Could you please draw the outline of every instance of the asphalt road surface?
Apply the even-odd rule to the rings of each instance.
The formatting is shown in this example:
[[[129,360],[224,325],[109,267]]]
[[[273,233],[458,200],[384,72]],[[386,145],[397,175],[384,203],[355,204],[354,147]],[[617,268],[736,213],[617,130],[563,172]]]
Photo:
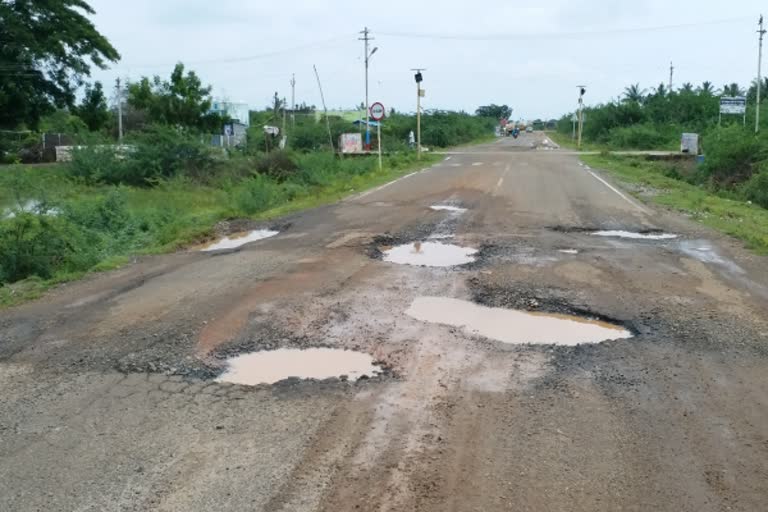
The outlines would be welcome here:
[[[761,511],[768,502],[768,259],[749,254],[740,245],[684,218],[642,204],[598,172],[582,167],[575,156],[545,146],[543,134],[526,135],[453,152],[438,164],[379,189],[278,221],[279,235],[225,253],[186,252],[140,259],[123,269],[57,288],[40,301],[0,313],[0,510],[17,511],[374,511]],[[405,313],[418,297],[455,298],[501,308],[583,315],[620,324],[635,334],[634,338],[580,346],[531,346],[500,343],[463,328],[417,320]],[[228,356],[271,348],[333,347],[367,352],[389,369],[383,376],[361,381],[290,381],[253,387],[216,383]],[[477,262],[457,268],[428,268],[383,262],[380,254],[392,245],[430,239],[478,249]],[[632,239],[593,236],[595,230],[678,234],[676,239]],[[465,212],[433,211],[436,204],[462,207]]]

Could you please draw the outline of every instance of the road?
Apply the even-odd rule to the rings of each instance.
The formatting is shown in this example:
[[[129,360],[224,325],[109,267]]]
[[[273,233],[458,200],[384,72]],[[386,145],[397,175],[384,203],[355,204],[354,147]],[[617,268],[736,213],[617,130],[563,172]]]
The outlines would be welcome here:
[[[768,260],[687,219],[640,203],[605,176],[582,166],[574,155],[541,147],[544,136],[539,133],[455,151],[438,164],[368,193],[278,221],[280,235],[223,253],[185,252],[139,259],[123,269],[58,288],[39,301],[0,313],[0,509],[87,511],[496,511],[765,511],[768,491]],[[488,339],[461,328],[420,321],[405,313],[418,297],[449,297],[497,307],[580,314],[620,323],[635,334],[634,338],[582,346],[513,345]],[[370,353],[390,370],[383,376],[358,382],[296,380],[252,387],[213,382],[228,356],[267,348],[335,347]],[[480,251],[477,262],[458,268],[426,268],[381,261],[386,246],[424,240],[437,234]],[[645,240],[593,236],[595,230],[661,231],[681,235],[677,239]],[[460,206],[465,212],[432,211],[435,204]]]

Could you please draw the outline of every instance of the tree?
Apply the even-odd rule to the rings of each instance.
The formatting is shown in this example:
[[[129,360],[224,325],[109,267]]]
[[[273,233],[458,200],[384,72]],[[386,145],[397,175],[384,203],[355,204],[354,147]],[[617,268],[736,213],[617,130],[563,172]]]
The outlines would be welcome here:
[[[736,97],[743,96],[744,92],[742,88],[736,83],[731,83],[724,87],[722,92],[724,96]]]
[[[58,0],[52,1],[26,0],[4,1],[0,3],[0,86],[0,128],[13,129],[21,125],[37,128],[41,117],[57,108],[72,107],[75,100],[75,91],[90,74],[91,64],[103,69],[110,62],[116,62],[121,56],[86,16],[96,13],[85,0]]]
[[[698,90],[699,94],[705,96],[711,96],[715,95],[715,90],[714,86],[712,82],[706,81],[702,83],[702,84]]]
[[[657,96],[658,97],[663,97],[667,96],[669,91],[668,92],[667,88],[664,83],[660,83],[660,85],[653,90],[653,95]]]
[[[174,126],[204,130],[220,130],[223,119],[218,115],[210,112],[212,103],[210,86],[203,86],[201,81],[194,71],[190,71],[185,74],[185,68],[182,63],[178,63],[171,74],[170,81],[164,81],[157,75],[151,80],[145,76],[139,82],[128,85],[128,102],[131,107],[141,111],[145,111],[149,122]]]
[[[92,86],[86,85],[84,97],[80,105],[74,109],[74,113],[82,119],[88,127],[90,131],[100,131],[106,126],[110,119],[110,113],[106,97],[104,93],[102,84],[98,81]]]
[[[641,103],[646,95],[646,90],[641,88],[639,84],[634,84],[625,88],[624,93],[624,101],[635,103]]]
[[[682,93],[690,94],[694,92],[694,87],[692,83],[687,82],[685,83],[684,83],[680,90],[681,94]]]
[[[512,114],[512,110],[509,106],[505,105],[500,105],[490,104],[492,105],[482,106],[478,107],[475,113],[478,117],[483,117],[492,118],[498,120],[505,119],[509,119]]]

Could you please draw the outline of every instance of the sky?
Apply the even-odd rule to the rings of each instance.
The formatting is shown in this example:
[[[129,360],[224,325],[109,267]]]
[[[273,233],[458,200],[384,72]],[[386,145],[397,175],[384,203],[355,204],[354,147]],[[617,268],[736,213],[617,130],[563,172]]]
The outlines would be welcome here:
[[[360,31],[368,27],[378,49],[369,62],[369,98],[399,111],[416,111],[416,90],[412,68],[424,68],[424,108],[474,111],[480,104],[506,104],[514,109],[513,117],[521,119],[554,118],[575,110],[579,85],[587,85],[587,104],[606,102],[619,96],[627,85],[638,83],[645,89],[669,82],[670,62],[674,65],[674,86],[708,80],[719,86],[735,81],[746,86],[757,74],[759,1],[747,0],[725,3],[699,0],[570,1],[450,0],[424,2],[397,0],[383,2],[290,0],[275,2],[231,0],[133,0],[129,2],[90,0],[96,26],[122,54],[122,60],[107,70],[93,70],[92,78],[112,85],[118,77],[129,80],[156,75],[167,78],[176,62],[183,62],[213,88],[215,98],[246,103],[254,110],[267,106],[275,92],[291,101],[291,76],[296,75],[296,102],[322,106],[313,66],[317,65],[328,109],[353,108],[365,99],[364,51]]]

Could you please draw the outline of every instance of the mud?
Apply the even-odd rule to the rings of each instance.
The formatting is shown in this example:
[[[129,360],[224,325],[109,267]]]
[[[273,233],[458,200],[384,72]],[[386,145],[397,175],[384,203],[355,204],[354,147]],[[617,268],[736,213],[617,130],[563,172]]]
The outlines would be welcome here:
[[[432,267],[456,267],[473,263],[478,250],[454,245],[432,242],[415,242],[411,244],[398,246],[385,250],[383,254],[383,260],[387,262],[405,265]]]

